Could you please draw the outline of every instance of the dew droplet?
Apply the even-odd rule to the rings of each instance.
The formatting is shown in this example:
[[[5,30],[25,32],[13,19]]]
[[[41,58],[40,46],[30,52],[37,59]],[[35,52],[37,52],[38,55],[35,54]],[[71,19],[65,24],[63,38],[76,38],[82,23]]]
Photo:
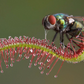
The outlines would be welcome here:
[[[20,59],[22,56],[22,54],[19,54]]]
[[[6,68],[10,67],[8,66],[10,65],[6,64]]]
[[[34,66],[38,65],[36,64],[38,63],[34,63]]]
[[[57,78],[59,76],[55,75],[54,74],[54,78]]]
[[[50,59],[47,59],[47,62],[50,62]]]
[[[22,59],[18,59],[16,61],[18,62]]]
[[[43,65],[43,62],[40,62],[40,65]]]
[[[32,65],[32,63],[29,63],[29,65]]]
[[[31,50],[30,48],[30,52],[33,52],[32,48]]]
[[[13,59],[15,58],[11,58],[11,61],[15,60]]]
[[[40,64],[40,62],[37,63]]]
[[[42,68],[41,66],[37,68],[39,68],[40,71]]]
[[[51,68],[49,67],[51,66],[47,66],[47,69]]]
[[[33,56],[36,56],[36,54],[33,54]]]
[[[42,74],[45,72],[43,71],[39,72]]]
[[[1,70],[1,74],[2,73],[5,71]]]
[[[29,57],[27,56],[24,58],[29,59]]]
[[[6,58],[4,61],[4,62],[8,62]]]
[[[13,64],[10,64],[11,67],[13,67]]]
[[[31,68],[31,65],[29,65],[28,68]]]
[[[49,75],[49,73],[46,73],[46,75]]]

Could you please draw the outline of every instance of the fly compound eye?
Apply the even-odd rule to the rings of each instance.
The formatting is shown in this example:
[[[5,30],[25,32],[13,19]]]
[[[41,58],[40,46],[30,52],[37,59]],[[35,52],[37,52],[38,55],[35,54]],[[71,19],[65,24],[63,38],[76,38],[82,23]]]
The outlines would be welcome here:
[[[52,25],[54,25],[56,22],[56,18],[52,15],[51,14],[48,18],[49,23]]]

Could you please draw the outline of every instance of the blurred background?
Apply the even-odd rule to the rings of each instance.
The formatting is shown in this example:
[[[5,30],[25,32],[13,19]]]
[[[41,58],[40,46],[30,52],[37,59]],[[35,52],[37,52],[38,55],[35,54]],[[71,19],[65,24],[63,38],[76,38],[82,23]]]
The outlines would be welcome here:
[[[39,39],[44,39],[44,29],[42,25],[42,19],[45,15],[59,13],[65,13],[67,14],[76,16],[76,15],[80,16],[84,16],[84,0],[0,0],[0,38],[8,38],[8,36],[12,36],[13,37],[17,36],[21,36],[25,35],[31,37],[35,37]],[[52,71],[47,77],[46,74],[47,71],[45,69],[45,72],[42,76],[40,73],[40,69],[39,71],[38,66],[34,67],[33,64],[31,69],[28,68],[29,60],[23,60],[19,62],[15,62],[13,67],[11,68],[10,66],[7,70],[5,67],[5,64],[3,63],[2,65],[4,72],[3,74],[0,74],[0,84],[84,84],[84,62],[81,62],[77,64],[75,64],[64,62],[64,64],[57,78],[54,78],[54,76],[57,72],[57,71],[60,66],[62,61],[58,61],[58,62]],[[51,40],[52,40],[53,36],[55,32],[54,31],[50,31],[48,34],[48,39]],[[59,43],[57,40],[56,44],[58,45]],[[55,39],[58,39],[59,41],[59,36]]]

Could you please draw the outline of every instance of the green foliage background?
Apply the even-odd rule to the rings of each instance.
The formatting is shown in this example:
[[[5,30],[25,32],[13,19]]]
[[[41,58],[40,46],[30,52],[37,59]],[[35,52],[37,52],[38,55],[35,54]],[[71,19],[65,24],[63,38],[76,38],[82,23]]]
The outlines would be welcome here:
[[[59,13],[65,13],[71,15],[76,15],[83,16],[84,14],[84,0],[0,0],[0,38],[11,36],[13,37],[17,36],[21,36],[25,35],[31,37],[35,37],[37,38],[44,39],[44,30],[42,24],[42,19],[45,15]],[[54,79],[56,78],[53,77],[56,73],[58,69],[61,64],[62,61],[59,61],[54,68],[51,73],[47,76],[46,75],[47,70],[45,70],[45,72],[42,76],[40,73],[40,69],[39,71],[38,66],[36,67],[35,68],[32,64],[32,68],[30,70],[28,67],[29,60],[22,60],[22,61],[14,63],[14,67],[6,69],[5,66],[4,62],[1,64],[3,65],[4,73],[2,74],[0,74],[0,84],[84,84],[84,62],[81,62],[77,64],[74,64],[65,62],[59,74],[58,73],[58,78]],[[51,40],[53,36],[53,31],[50,31],[48,36],[48,40],[49,38]],[[58,38],[56,39],[59,39],[59,35]],[[58,44],[57,42],[56,44]]]

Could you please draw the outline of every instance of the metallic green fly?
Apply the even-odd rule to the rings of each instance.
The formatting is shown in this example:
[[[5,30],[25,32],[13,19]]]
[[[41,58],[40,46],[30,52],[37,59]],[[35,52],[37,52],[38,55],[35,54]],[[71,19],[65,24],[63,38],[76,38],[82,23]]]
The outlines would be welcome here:
[[[47,30],[51,30],[51,29],[55,31],[56,32],[52,40],[53,43],[58,33],[60,33],[60,45],[62,45],[63,47],[64,43],[63,44],[64,40],[64,34],[66,34],[66,36],[68,39],[69,40],[74,37],[78,37],[83,34],[80,32],[84,31],[84,25],[83,27],[84,17],[78,16],[69,15],[61,13],[56,13],[58,14],[49,15],[45,16],[42,21],[42,25],[44,26],[45,30],[45,40],[47,35]]]

